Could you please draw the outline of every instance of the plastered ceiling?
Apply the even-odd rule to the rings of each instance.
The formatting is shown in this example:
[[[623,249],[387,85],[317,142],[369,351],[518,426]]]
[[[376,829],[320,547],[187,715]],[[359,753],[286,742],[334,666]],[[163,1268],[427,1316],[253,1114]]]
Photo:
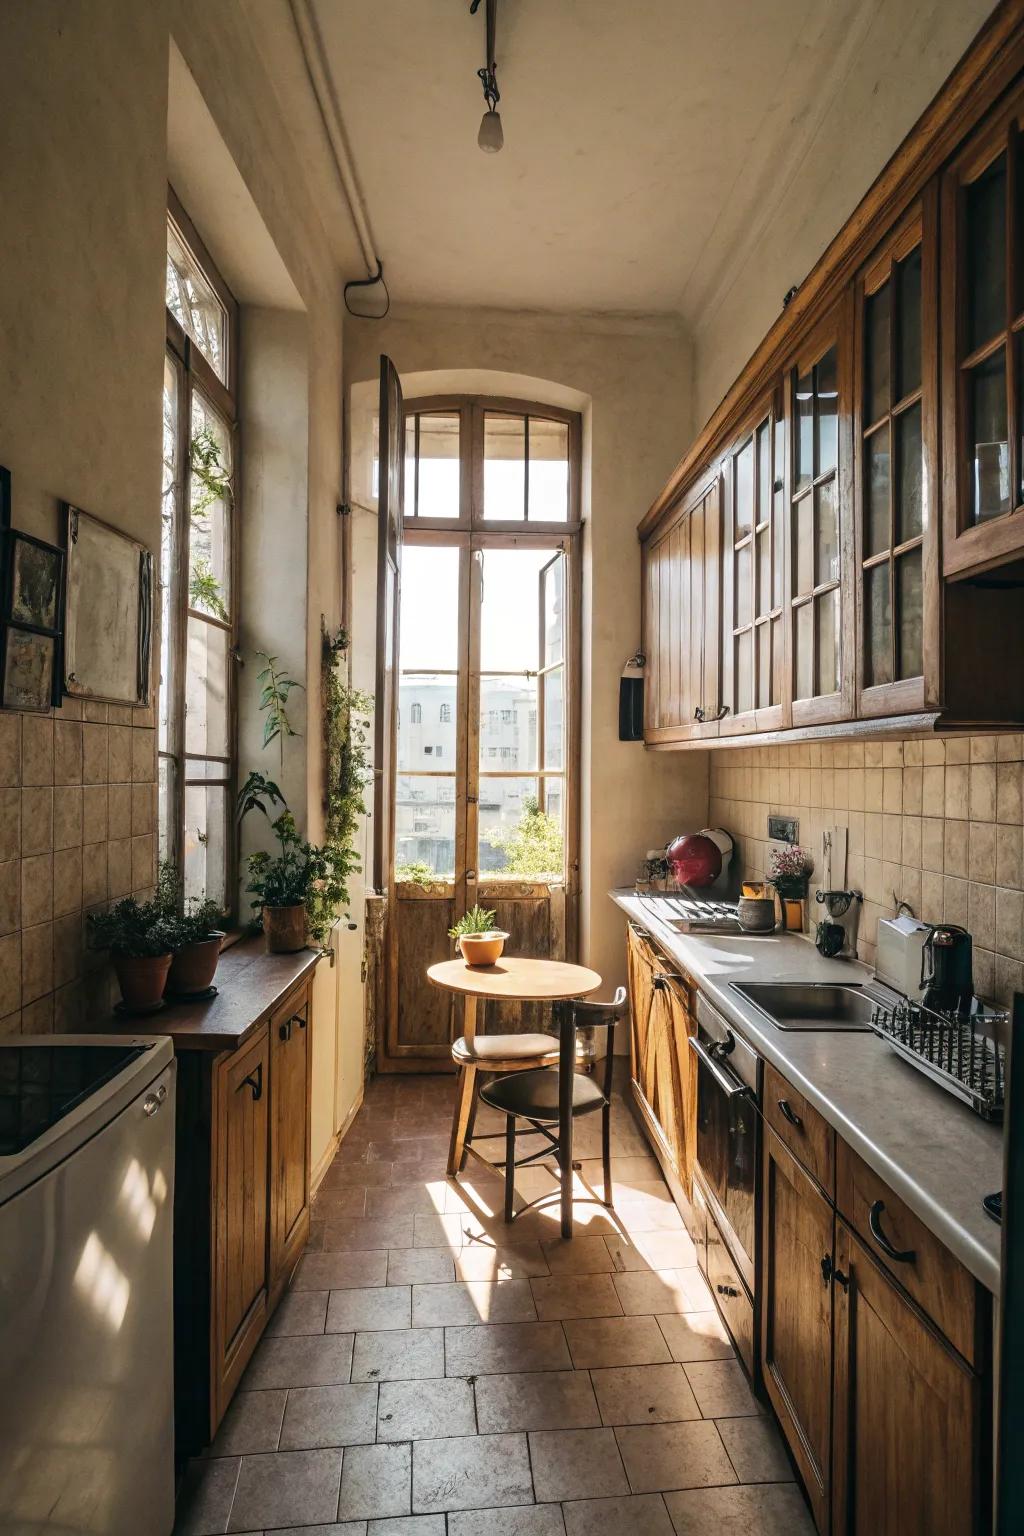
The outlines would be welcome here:
[[[315,11],[349,141],[393,294],[403,301],[622,313],[677,313],[692,322],[715,289],[753,210],[796,170],[878,0],[499,0],[497,55],[506,148],[485,156],[475,142],[483,101],[475,73],[484,56],[483,11],[471,19],[467,0],[315,0]]]

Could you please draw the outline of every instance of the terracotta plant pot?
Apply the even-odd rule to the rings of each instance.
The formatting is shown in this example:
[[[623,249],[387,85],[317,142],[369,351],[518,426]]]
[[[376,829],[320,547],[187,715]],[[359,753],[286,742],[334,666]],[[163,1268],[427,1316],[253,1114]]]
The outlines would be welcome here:
[[[172,958],[170,954],[157,956],[135,957],[112,953],[111,957],[120,987],[124,1007],[127,1012],[147,1013],[154,1010],[160,1006]]]
[[[222,931],[212,930],[205,939],[184,946],[174,953],[165,988],[168,994],[183,997],[207,991],[213,983],[222,943],[225,936]]]
[[[504,931],[492,930],[484,933],[460,935],[459,944],[463,958],[467,965],[474,966],[494,965],[503,952],[504,943],[508,936]]]
[[[303,903],[285,906],[263,906],[263,920],[267,953],[290,953],[299,951],[306,946],[306,910]]]

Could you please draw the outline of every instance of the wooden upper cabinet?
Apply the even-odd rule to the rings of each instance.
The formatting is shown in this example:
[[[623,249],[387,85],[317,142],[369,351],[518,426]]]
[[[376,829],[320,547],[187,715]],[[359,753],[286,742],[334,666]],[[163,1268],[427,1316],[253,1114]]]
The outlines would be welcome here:
[[[937,347],[935,195],[931,196],[904,221],[860,276],[856,288],[855,519],[857,590],[857,714],[864,717],[908,713],[940,702],[937,456]]]
[[[829,313],[792,360],[787,372],[787,405],[789,425],[788,638],[791,658],[792,722],[795,727],[851,719],[854,705],[854,612],[852,500],[851,323],[852,295],[847,295]]]
[[[722,559],[722,716],[719,729],[721,735],[778,729],[787,724],[789,694],[786,651],[785,588],[786,431],[781,386],[760,408],[725,459],[723,478]]]
[[[943,320],[943,566],[947,577],[983,570],[1024,552],[1024,405],[1021,398],[1021,366],[1024,359],[1024,173],[1024,90],[1018,90],[1005,108],[975,135],[943,175],[941,216],[942,240],[941,296]]]
[[[715,476],[656,528],[643,545],[644,652],[647,658],[645,696],[645,741],[653,746],[717,736],[721,708],[719,648],[721,497],[719,476]]]

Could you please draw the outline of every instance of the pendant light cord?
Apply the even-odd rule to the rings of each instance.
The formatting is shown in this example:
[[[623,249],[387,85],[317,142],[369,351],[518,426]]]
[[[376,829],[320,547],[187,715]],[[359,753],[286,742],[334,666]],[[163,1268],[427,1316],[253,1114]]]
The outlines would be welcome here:
[[[496,78],[496,14],[497,0],[486,0],[486,59],[485,66],[476,72],[482,83],[484,97],[489,111],[494,111],[501,97]],[[470,14],[475,15],[482,0],[471,0]]]

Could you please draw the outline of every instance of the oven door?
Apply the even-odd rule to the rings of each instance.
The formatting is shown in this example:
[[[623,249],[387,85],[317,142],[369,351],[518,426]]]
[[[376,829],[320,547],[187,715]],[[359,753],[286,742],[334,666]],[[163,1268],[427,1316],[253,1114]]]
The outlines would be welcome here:
[[[748,1285],[753,1288],[756,1239],[756,1181],[758,1120],[755,1091],[730,1069],[729,1050],[701,1029],[688,1042],[698,1062],[697,1117],[697,1164],[727,1241]]]

